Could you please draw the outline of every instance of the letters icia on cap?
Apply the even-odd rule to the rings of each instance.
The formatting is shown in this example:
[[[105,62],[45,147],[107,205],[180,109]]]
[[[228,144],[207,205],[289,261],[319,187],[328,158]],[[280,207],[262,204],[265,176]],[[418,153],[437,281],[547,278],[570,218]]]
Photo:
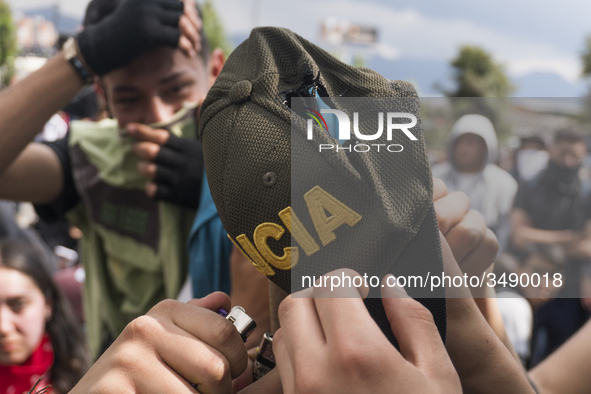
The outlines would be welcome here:
[[[234,239],[228,234],[229,238],[249,259],[258,271],[266,276],[275,276],[275,269],[288,270],[294,267],[299,259],[300,247],[308,257],[320,250],[320,246],[312,235],[304,226],[292,208],[288,206],[277,214],[285,227],[273,222],[263,223],[257,226],[252,237],[254,244],[246,234],[241,234]],[[327,192],[319,186],[315,186],[303,196],[318,237],[323,247],[336,240],[335,230],[345,224],[351,227],[355,226],[361,220],[362,216]],[[282,256],[276,255],[270,248],[267,242],[270,237],[279,240],[284,236],[286,228],[299,247],[292,246],[284,248]],[[325,215],[328,211],[330,216]]]
[[[312,118],[307,120],[307,140],[313,140],[313,125],[314,121],[318,124],[320,128],[329,131],[327,124],[322,114],[333,114],[337,117],[339,126],[338,131],[338,140],[351,140],[351,123],[347,114],[342,111],[334,109],[320,109],[320,112],[308,107],[304,108],[310,111],[305,113]],[[415,115],[408,113],[388,112],[386,115],[386,126],[387,140],[391,142],[393,131],[398,130],[402,131],[410,140],[417,141],[417,138],[408,130],[417,125],[417,119]],[[353,133],[358,140],[365,141],[371,141],[379,139],[382,135],[384,131],[384,112],[378,112],[378,130],[373,134],[364,134],[359,131],[359,112],[353,112]],[[394,119],[400,119],[405,118],[411,121],[407,123],[394,123]]]

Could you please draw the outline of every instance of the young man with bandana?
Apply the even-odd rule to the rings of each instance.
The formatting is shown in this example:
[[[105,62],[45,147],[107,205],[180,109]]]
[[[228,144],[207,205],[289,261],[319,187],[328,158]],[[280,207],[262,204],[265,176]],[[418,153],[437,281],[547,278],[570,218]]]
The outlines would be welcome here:
[[[198,202],[203,168],[184,168],[186,156],[200,157],[200,145],[195,139],[195,123],[194,106],[202,101],[225,62],[223,53],[218,48],[210,53],[194,3],[175,0],[94,0],[88,5],[83,31],[40,70],[0,95],[0,198],[34,202],[41,216],[48,219],[64,216],[83,230],[82,258],[86,267],[85,304],[88,339],[93,356],[97,357],[128,323],[165,298],[176,298],[186,278],[187,268],[186,242]],[[68,138],[51,144],[30,143],[49,117],[66,104],[84,85],[99,80],[99,92],[104,95],[112,118],[97,122],[72,122]],[[145,144],[134,139],[139,129],[154,132],[152,128],[140,125],[156,125],[166,137],[157,159],[163,169],[157,179],[162,183],[158,188],[144,177],[149,168],[137,155],[146,151]]]
[[[513,233],[512,241],[515,251],[522,254],[534,243],[559,245],[564,248],[568,258],[563,285],[557,297],[535,311],[532,341],[532,352],[531,367],[535,366],[559,347],[583,325],[590,316],[590,294],[591,228],[589,205],[591,186],[588,181],[580,181],[579,172],[587,151],[582,134],[575,129],[567,128],[555,131],[553,144],[549,147],[549,161],[547,167],[531,180],[520,185],[512,213]]]

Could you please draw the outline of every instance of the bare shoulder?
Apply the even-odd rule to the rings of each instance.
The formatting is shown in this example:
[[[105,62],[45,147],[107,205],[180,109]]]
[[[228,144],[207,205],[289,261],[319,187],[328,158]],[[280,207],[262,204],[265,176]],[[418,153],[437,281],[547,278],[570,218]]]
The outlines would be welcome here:
[[[29,201],[38,204],[42,204],[52,202],[59,196],[63,187],[63,168],[60,159],[53,149],[44,144],[34,142],[29,144],[0,176],[0,198],[9,200],[20,201]]]

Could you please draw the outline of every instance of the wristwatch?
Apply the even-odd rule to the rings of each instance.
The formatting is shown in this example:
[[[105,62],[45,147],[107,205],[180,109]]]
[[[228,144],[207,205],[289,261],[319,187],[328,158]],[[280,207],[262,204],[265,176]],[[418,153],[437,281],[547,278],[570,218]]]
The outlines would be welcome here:
[[[65,60],[67,60],[85,84],[89,85],[93,83],[94,79],[93,75],[86,69],[81,61],[78,56],[78,52],[76,44],[76,41],[74,37],[70,37],[64,44],[62,48],[64,55]]]

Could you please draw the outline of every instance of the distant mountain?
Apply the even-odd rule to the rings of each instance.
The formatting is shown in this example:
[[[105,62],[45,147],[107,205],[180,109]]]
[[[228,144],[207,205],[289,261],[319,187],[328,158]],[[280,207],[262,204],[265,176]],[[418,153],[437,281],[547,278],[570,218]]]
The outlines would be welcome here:
[[[389,79],[404,80],[412,83],[418,88],[420,96],[441,96],[442,94],[437,89],[435,85],[440,85],[444,88],[449,88],[450,71],[447,63],[438,61],[430,60],[403,59],[393,60],[389,60],[376,56],[368,61],[368,68],[372,69]]]
[[[61,12],[54,7],[40,7],[42,8],[20,9],[16,9],[28,16],[35,16],[39,15],[50,21],[55,22],[58,33],[66,35],[74,35],[82,24],[82,20],[78,18],[70,16]]]
[[[397,60],[387,60],[380,57],[375,57],[369,61],[369,67],[390,79],[400,79],[410,81],[418,87],[421,96],[441,96],[435,85],[450,89],[451,85],[451,70],[447,62],[443,61],[401,59]],[[583,81],[572,83],[564,79],[557,74],[536,72],[520,77],[512,78],[512,83],[517,87],[513,97],[579,97],[585,95],[589,88],[587,83]]]
[[[421,96],[441,96],[442,94],[437,87],[450,90],[452,72],[447,61],[415,59],[406,59],[388,60],[376,55],[368,60],[368,67],[391,79],[397,79],[409,81],[417,87]],[[511,79],[517,89],[513,96],[518,97],[577,97],[585,95],[589,85],[583,81],[571,83],[554,73],[532,73],[527,75]],[[230,35],[230,40],[235,47],[248,38],[248,34]],[[46,10],[51,11],[51,7]]]
[[[588,88],[586,83],[582,81],[575,83],[570,83],[557,74],[551,73],[533,73],[518,78],[514,78],[512,82],[516,85],[517,90],[514,94],[515,97],[578,97],[584,95]]]

